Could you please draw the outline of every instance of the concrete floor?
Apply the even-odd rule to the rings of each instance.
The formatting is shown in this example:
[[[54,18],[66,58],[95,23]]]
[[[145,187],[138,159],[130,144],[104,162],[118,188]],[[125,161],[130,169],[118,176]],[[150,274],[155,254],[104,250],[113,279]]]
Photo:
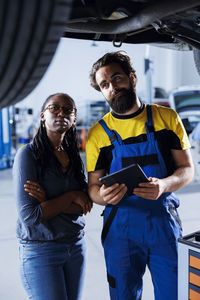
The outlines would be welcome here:
[[[21,284],[18,271],[18,244],[15,235],[15,227],[17,216],[15,205],[15,200],[13,196],[11,169],[0,171],[0,201],[1,205],[0,216],[0,264],[1,268],[0,279],[0,300],[23,300],[27,299],[26,295]],[[87,267],[85,283],[83,295],[83,300],[109,300],[108,287],[107,287],[105,267],[104,263],[103,252],[100,242],[100,238],[102,223],[102,218],[100,215],[103,208],[99,206],[95,205],[91,213],[86,218],[86,226],[87,258]],[[200,230],[200,219],[199,215],[200,209],[200,182],[199,181],[193,183],[178,192],[181,204],[179,210],[183,225],[184,231],[184,235],[195,231]],[[144,277],[144,285],[143,300],[152,300],[154,299],[152,286],[148,269]]]

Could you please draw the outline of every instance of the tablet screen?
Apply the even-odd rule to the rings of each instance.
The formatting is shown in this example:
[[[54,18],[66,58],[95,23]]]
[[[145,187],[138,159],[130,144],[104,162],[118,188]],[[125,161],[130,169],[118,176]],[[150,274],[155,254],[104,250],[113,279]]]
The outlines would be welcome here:
[[[126,185],[128,189],[127,192],[127,195],[131,195],[133,192],[133,188],[137,187],[139,183],[143,182],[147,182],[149,181],[147,177],[141,168],[138,164],[133,164],[120,170],[100,178],[101,179],[99,179],[101,183],[108,187],[116,183],[122,184],[121,183],[127,184]]]

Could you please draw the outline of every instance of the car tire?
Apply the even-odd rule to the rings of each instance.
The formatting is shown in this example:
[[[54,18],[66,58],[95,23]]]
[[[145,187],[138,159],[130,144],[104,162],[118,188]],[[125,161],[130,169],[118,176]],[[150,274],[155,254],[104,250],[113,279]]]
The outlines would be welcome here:
[[[70,13],[72,0],[0,0],[0,108],[12,105],[26,97],[34,88],[38,83],[44,74],[56,50],[59,40],[62,35]]]
[[[197,49],[193,49],[193,52],[195,64],[198,74],[200,75],[200,50]]]

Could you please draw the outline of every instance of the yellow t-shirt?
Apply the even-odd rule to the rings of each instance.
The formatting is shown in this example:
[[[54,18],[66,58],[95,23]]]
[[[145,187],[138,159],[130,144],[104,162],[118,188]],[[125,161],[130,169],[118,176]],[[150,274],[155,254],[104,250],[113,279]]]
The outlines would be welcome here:
[[[151,105],[155,136],[158,142],[159,148],[163,156],[169,175],[174,171],[175,167],[170,149],[183,150],[190,149],[190,145],[188,137],[181,120],[177,113],[173,109],[153,104]],[[147,116],[146,105],[143,105],[136,113],[126,116],[122,116],[116,115],[112,112],[107,113],[103,118],[110,130],[116,130],[125,144],[132,144],[141,142],[146,140],[145,124],[147,121]],[[101,169],[109,170],[112,159],[112,152],[113,146],[110,141],[108,136],[101,125],[97,122],[89,129],[86,146],[86,153],[87,171],[89,172]]]

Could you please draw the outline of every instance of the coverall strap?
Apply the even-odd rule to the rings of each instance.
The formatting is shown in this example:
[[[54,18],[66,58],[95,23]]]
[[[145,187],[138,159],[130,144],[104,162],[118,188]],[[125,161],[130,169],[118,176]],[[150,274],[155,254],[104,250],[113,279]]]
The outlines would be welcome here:
[[[102,241],[103,244],[105,240],[111,225],[117,212],[118,208],[119,207],[114,206],[113,207],[107,219],[103,228],[101,237]]]
[[[147,133],[152,132],[154,132],[154,128],[152,114],[151,105],[147,104],[146,106],[147,112],[147,123],[145,125],[146,131]]]
[[[105,121],[102,118],[99,122],[100,124],[103,128],[107,134],[110,140],[111,144],[115,145],[113,146],[118,145],[122,145],[123,143],[121,138],[119,134],[114,130],[110,130],[107,125]]]

